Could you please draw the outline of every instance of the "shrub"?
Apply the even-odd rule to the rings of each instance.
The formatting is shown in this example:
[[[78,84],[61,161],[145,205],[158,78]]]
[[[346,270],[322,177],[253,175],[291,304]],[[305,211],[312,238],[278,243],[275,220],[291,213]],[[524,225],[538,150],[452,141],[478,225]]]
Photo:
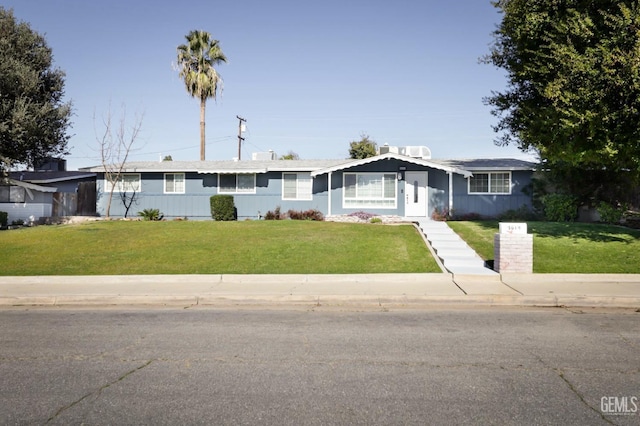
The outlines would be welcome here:
[[[383,222],[381,218],[379,217],[373,217],[370,219],[370,223],[381,223]]]
[[[356,217],[360,219],[366,221],[368,221],[377,215],[370,213],[362,211],[357,211],[359,212],[354,212],[349,214],[348,216]]]
[[[451,213],[448,208],[445,208],[441,209],[435,208],[431,215],[431,218],[436,221],[446,221],[450,219],[451,217]]]
[[[210,197],[210,205],[212,218],[217,221],[231,221],[236,220],[236,212],[235,207],[234,200],[232,195],[214,195]]]
[[[619,224],[623,216],[623,209],[609,204],[602,201],[597,207],[598,213],[602,222],[613,224]]]
[[[304,220],[321,221],[325,220],[323,214],[318,210],[312,209],[308,209],[310,210],[302,211],[288,210],[287,215],[290,219],[295,220]]]
[[[6,227],[8,224],[8,213],[3,211],[0,211],[0,227]]]
[[[556,222],[569,221],[571,222],[575,220],[577,216],[577,200],[575,197],[565,194],[550,194],[543,196],[541,200],[543,205],[545,215],[547,220]]]
[[[160,209],[145,209],[142,211],[138,212],[138,216],[142,217],[144,221],[158,221],[162,220],[163,216],[163,214],[158,210]]]
[[[479,213],[473,212],[468,212],[470,213],[457,214],[449,219],[459,221],[476,221],[481,220],[484,218]]]
[[[536,220],[536,214],[530,210],[527,205],[523,205],[517,209],[511,209],[504,212],[498,216],[498,220],[503,221],[525,221]]]
[[[269,211],[265,214],[264,219],[267,220],[280,220],[285,218],[282,214],[281,216],[280,206],[277,206],[274,211]]]

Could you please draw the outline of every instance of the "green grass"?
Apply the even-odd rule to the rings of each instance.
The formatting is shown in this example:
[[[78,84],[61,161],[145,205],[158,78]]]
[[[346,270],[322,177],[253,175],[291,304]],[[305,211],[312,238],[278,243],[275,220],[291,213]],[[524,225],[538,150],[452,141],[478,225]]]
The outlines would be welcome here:
[[[640,231],[619,226],[596,224],[545,222],[528,222],[528,232],[534,234],[533,247],[534,251],[533,270],[538,273],[640,273]],[[494,236],[498,231],[498,223],[489,221],[473,222],[461,222],[453,221],[448,223],[478,254],[486,260],[494,259]]]
[[[0,245],[2,252],[0,275],[102,275],[125,274],[298,274],[405,273],[441,272],[414,226],[391,226],[302,221],[255,221],[233,222],[195,221],[135,222],[113,221],[87,223],[79,225],[45,226],[0,232]]]

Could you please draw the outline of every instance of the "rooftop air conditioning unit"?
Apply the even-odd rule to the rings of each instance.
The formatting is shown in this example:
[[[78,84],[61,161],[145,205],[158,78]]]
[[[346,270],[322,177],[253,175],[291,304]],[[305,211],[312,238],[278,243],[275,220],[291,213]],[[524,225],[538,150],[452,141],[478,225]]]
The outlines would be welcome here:
[[[396,146],[391,146],[384,144],[386,145],[381,146],[379,150],[379,154],[380,154],[392,153],[399,154],[399,148]]]
[[[429,148],[425,146],[406,146],[401,149],[401,154],[407,156],[414,158],[431,159],[431,152]]]
[[[276,153],[272,150],[267,151],[269,152],[258,152],[252,153],[252,160],[257,161],[269,161],[278,159]]]

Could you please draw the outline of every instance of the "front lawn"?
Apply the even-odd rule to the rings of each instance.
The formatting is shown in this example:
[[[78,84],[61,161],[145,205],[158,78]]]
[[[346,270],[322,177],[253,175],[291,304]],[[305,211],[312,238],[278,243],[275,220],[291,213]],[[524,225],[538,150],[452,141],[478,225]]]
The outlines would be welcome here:
[[[528,222],[528,232],[534,235],[534,248],[533,271],[539,273],[640,273],[640,231],[619,226],[595,224],[556,222]],[[494,236],[498,231],[498,222],[488,221],[471,222],[451,221],[449,225],[456,232],[485,260],[494,259]]]
[[[441,272],[414,226],[404,225],[395,226],[302,221],[252,221],[234,222],[188,221],[144,222],[111,221],[86,223],[78,225],[42,226],[0,232],[0,245],[2,252],[0,263],[0,275],[78,275],[149,274],[341,274],[364,273],[417,273]]]

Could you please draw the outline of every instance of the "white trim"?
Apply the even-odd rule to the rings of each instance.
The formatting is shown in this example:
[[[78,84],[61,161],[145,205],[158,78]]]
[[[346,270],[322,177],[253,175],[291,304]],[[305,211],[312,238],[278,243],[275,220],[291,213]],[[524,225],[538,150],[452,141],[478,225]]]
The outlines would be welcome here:
[[[26,182],[13,179],[9,179],[10,186],[18,186],[27,189],[35,190],[41,192],[48,192],[50,193],[57,192],[57,187],[50,187],[42,186],[31,183]]]
[[[142,192],[142,184],[141,173],[122,173],[118,176],[118,180],[114,183],[116,183],[116,188],[115,186],[114,192],[124,193],[128,192],[127,190],[123,191],[121,189],[121,178],[124,176],[131,176],[135,175],[138,179],[138,187],[134,192],[138,193]],[[104,184],[104,188],[105,188],[104,192],[106,193],[110,192],[112,187],[111,182],[107,179],[105,173]]]
[[[487,192],[471,192],[471,181],[472,177],[467,178],[467,195],[511,195],[513,186],[512,179],[512,173],[509,171],[499,170],[501,171],[487,170],[482,171],[477,171],[473,177],[477,177],[477,175],[482,174],[488,175],[488,180],[487,184],[488,190]],[[508,174],[509,192],[491,192],[491,174]]]
[[[313,199],[313,180],[311,177],[309,172],[288,172],[286,171],[281,173],[281,199],[284,201],[307,201]],[[296,196],[293,198],[285,198],[285,175],[295,175],[296,177],[295,181],[296,185]],[[301,178],[305,178],[309,180],[309,187],[307,192],[303,186],[301,189]]]
[[[328,192],[327,190],[328,198],[328,203],[327,213],[328,215],[332,215],[332,178],[333,172],[329,172],[328,175]]]
[[[235,191],[222,191],[220,183],[221,174],[218,174],[218,178],[217,187],[218,194],[225,194],[231,195],[235,194],[239,195],[246,194],[256,194],[256,173],[230,173],[224,175],[235,175]],[[242,191],[238,190],[238,176],[252,176],[253,178],[252,190]]]
[[[186,174],[183,172],[168,172],[163,174],[163,194],[169,194],[167,195],[178,194],[184,194],[186,190]],[[174,179],[173,183],[175,188],[176,181],[175,180],[175,176],[178,175],[182,175],[182,190],[180,191],[167,191],[167,175],[173,175]]]
[[[344,172],[342,175],[342,209],[360,209],[364,208],[371,209],[397,209],[398,199],[398,186],[395,172]],[[357,192],[358,188],[357,184],[359,175],[382,175],[383,193],[384,191],[384,177],[387,175],[393,176],[394,188],[394,197],[384,197],[364,198],[359,198]],[[355,175],[356,179],[356,197],[347,199],[352,201],[355,205],[347,204],[346,190],[347,188],[345,180],[349,175]],[[361,201],[361,204],[356,204]],[[375,203],[380,201],[380,204]]]
[[[471,172],[467,170],[440,164],[432,161],[415,158],[393,153],[387,153],[385,154],[379,155],[358,160],[355,160],[334,166],[316,170],[310,173],[312,177],[331,172],[338,171],[378,161],[392,159],[427,167],[463,175],[465,177],[473,176]]]
[[[453,174],[450,172],[447,173],[448,177],[448,207],[449,213],[450,215],[452,211],[453,213],[454,205],[453,207],[454,202],[454,198],[453,189],[454,188],[453,181]],[[471,177],[467,179],[470,181]]]

